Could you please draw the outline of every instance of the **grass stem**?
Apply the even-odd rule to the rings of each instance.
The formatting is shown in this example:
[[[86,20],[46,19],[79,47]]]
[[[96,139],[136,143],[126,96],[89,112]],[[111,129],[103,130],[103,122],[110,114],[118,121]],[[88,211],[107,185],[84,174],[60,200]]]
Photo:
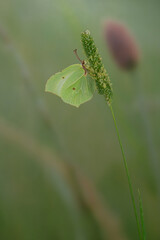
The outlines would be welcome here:
[[[154,183],[158,196],[159,198],[160,196],[160,183],[159,164],[157,150],[155,146],[155,143],[152,129],[152,125],[150,119],[149,111],[146,100],[147,99],[145,94],[144,91],[142,81],[140,74],[140,72],[135,70],[134,72],[131,72],[131,77],[136,87],[135,92],[137,94],[136,98],[137,96],[139,111],[139,115],[141,119],[141,127],[143,132],[145,136],[146,143],[146,147],[148,152],[148,159],[152,176]]]
[[[138,188],[139,201],[140,215],[141,224],[142,234],[142,239],[145,240],[146,240],[146,235],[144,221],[144,215],[142,201],[140,191]]]
[[[123,159],[123,161],[125,168],[126,173],[128,181],[130,193],[133,207],[136,220],[138,230],[139,238],[139,239],[143,239],[141,237],[141,233],[140,226],[138,218],[137,210],[136,206],[135,201],[133,190],[133,189],[130,176],[127,163],[124,151],[121,140],[117,124],[116,120],[112,106],[111,104],[110,107],[110,108],[114,122],[115,127],[117,136],[118,138],[119,143]]]

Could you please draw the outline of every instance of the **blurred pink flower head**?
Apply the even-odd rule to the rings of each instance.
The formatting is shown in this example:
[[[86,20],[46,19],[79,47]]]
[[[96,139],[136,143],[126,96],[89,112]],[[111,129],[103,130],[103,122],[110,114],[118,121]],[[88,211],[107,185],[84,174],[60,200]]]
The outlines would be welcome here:
[[[132,69],[138,64],[139,60],[139,51],[136,42],[134,38],[126,27],[126,26],[119,22],[117,21],[109,20],[105,22],[104,27],[104,33],[105,39],[109,47],[109,49],[115,60],[119,66],[123,69],[128,70]]]

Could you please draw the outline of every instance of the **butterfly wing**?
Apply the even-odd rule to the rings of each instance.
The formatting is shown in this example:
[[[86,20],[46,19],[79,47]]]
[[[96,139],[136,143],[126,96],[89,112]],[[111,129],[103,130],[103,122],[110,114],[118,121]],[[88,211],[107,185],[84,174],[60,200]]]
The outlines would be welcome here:
[[[95,89],[95,85],[94,81],[89,78],[85,76],[85,72],[83,68],[80,64],[75,64],[68,67],[61,72],[58,73],[54,75],[48,80],[46,84],[45,91],[53,93],[61,97],[63,101],[67,103],[77,107],[81,104],[89,100],[93,95],[93,93]]]
[[[66,81],[71,82],[74,80],[72,79],[79,79],[82,75],[83,77],[84,71],[80,64],[75,64],[66,68],[61,72],[55,74],[51,76],[48,80],[46,84],[45,89],[46,92],[50,92],[55,94],[61,97],[61,93],[63,86],[64,85]]]
[[[92,97],[95,89],[95,85],[93,80],[89,78],[84,75],[78,79],[71,84],[69,86],[68,84],[64,84],[64,88],[62,90],[62,96],[61,96],[63,101],[74,106],[79,107],[81,104],[86,102],[90,100]]]

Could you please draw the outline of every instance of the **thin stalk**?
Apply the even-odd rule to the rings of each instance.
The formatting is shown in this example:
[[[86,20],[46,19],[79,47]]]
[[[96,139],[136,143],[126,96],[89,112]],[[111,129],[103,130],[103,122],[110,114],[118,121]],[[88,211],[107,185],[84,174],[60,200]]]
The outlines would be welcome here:
[[[141,236],[140,224],[139,223],[137,210],[135,202],[135,200],[134,196],[133,189],[130,176],[127,163],[124,151],[122,144],[122,143],[119,132],[116,120],[113,109],[111,104],[110,103],[110,108],[112,115],[116,131],[116,132],[118,139],[122,155],[126,173],[128,181],[130,193],[133,207],[136,220],[138,230],[139,238],[140,239],[142,239]]]
[[[138,190],[139,197],[139,201],[140,215],[141,222],[142,234],[142,239],[145,240],[146,240],[146,235],[144,221],[144,217],[143,206],[141,197],[140,190]]]
[[[141,119],[142,128],[145,135],[146,143],[147,144],[148,158],[150,166],[151,172],[154,182],[157,192],[157,193],[160,198],[160,183],[159,164],[158,157],[154,141],[154,138],[153,133],[151,128],[150,117],[148,111],[148,107],[146,101],[146,96],[145,96],[142,84],[142,80],[139,72],[135,70],[134,72],[131,72],[131,76],[136,87],[136,91],[135,92],[137,95],[139,110],[139,112]]]

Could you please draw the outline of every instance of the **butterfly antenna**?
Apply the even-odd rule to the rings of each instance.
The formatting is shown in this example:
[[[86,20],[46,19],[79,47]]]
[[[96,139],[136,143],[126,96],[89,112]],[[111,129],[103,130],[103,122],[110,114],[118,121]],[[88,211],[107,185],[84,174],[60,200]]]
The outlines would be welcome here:
[[[79,57],[77,53],[77,49],[75,49],[74,52],[77,58],[81,63],[82,65],[83,63],[83,62]]]
[[[84,60],[82,61],[79,57],[77,53],[77,49],[75,49],[74,52],[78,60],[80,61],[85,72],[85,75],[87,75],[87,69],[86,69]]]

